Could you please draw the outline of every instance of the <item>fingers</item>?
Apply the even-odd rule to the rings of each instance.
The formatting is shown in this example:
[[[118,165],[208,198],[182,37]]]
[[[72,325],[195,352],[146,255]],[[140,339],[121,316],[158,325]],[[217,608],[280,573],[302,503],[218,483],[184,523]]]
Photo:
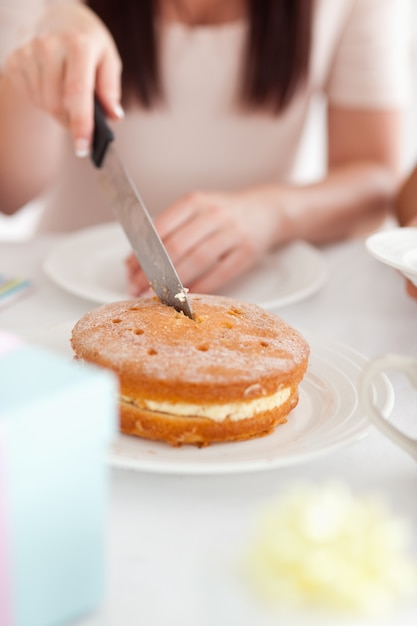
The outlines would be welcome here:
[[[66,120],[66,115],[62,105],[62,86],[64,78],[64,57],[56,40],[52,38],[45,38],[36,40],[36,44],[40,52],[34,55],[37,59],[44,58],[49,58],[47,67],[39,63],[38,66],[40,78],[39,85],[41,94],[39,106],[56,118],[63,124]]]
[[[406,290],[408,295],[412,298],[417,300],[417,286],[412,283],[411,281],[407,280],[406,283]]]
[[[94,126],[94,102],[93,95],[96,93],[108,117],[118,120],[124,116],[123,110],[120,104],[121,80],[121,63],[115,47],[110,44],[102,50],[91,46],[90,41],[83,35],[72,39],[71,53],[68,59],[64,82],[64,93],[63,97],[68,116],[68,124],[73,138],[75,153],[78,157],[85,157],[90,153]]]
[[[213,293],[250,268],[252,264],[248,262],[248,258],[245,254],[243,249],[232,249],[210,270],[206,274],[190,284],[190,290],[196,293]]]
[[[6,72],[9,78],[16,87],[30,98],[35,105],[54,116],[60,121],[65,120],[62,96],[63,68],[64,58],[54,39],[47,37],[35,39],[16,51],[6,61]]]
[[[187,206],[185,214],[189,218],[180,223],[176,220],[171,225],[173,228],[165,234],[158,229],[170,256],[176,262],[193,250],[203,244],[205,240],[214,237],[219,230],[225,231],[230,226],[224,218],[220,223],[215,207],[205,207],[195,210],[191,214]]]
[[[255,265],[267,249],[268,240],[259,242],[259,238],[254,239],[259,219],[259,209],[258,204],[243,206],[240,196],[236,198],[231,194],[219,194],[198,192],[185,197],[173,205],[156,220],[156,226],[169,255],[184,285],[194,291],[212,292]],[[128,278],[132,295],[138,295],[148,288],[148,282],[136,259],[132,256],[126,262]],[[249,215],[246,221],[249,225],[242,227],[242,220]]]
[[[90,47],[88,39],[83,35],[72,36],[68,44],[70,52],[66,59],[63,89],[63,102],[68,115],[68,125],[74,141],[75,154],[81,158],[89,154],[93,130],[93,98],[97,60],[95,49]]]
[[[115,45],[108,31],[96,16],[88,8],[79,6],[69,7],[62,6],[58,12],[60,19],[50,24],[42,34],[14,52],[7,61],[6,68],[8,76],[16,87],[25,93],[34,104],[53,116],[68,128],[73,138],[75,153],[80,157],[89,155],[93,131],[93,106],[94,96],[96,92],[108,117],[115,120],[124,116],[120,103],[121,62]]]
[[[194,280],[214,265],[230,249],[233,238],[230,230],[224,227],[219,230],[219,224],[213,219],[207,219],[207,215],[197,212],[192,216],[187,210],[186,214],[192,219],[182,221],[182,227],[169,234],[163,241],[169,255],[182,281],[186,285]],[[136,258],[133,254],[126,261],[127,273],[132,295],[138,295],[148,288],[149,283]],[[176,227],[181,222],[175,221]]]
[[[40,102],[39,85],[39,69],[32,52],[32,46],[27,44],[17,51],[7,59],[6,66],[6,71],[14,86],[24,93],[26,93],[37,106]]]
[[[110,44],[105,47],[103,57],[97,68],[95,90],[99,100],[104,109],[105,113],[112,119],[120,119],[124,117],[124,112],[120,104],[121,96],[121,82],[122,64],[115,46]]]
[[[253,265],[257,261],[248,252],[247,248],[233,236],[232,231],[226,229],[215,232],[192,248],[187,250],[181,257],[175,260],[171,257],[181,280],[183,284],[196,292],[211,293]],[[126,261],[127,273],[131,296],[137,296],[149,289],[149,283],[133,253]]]
[[[177,268],[178,273],[184,285],[189,287],[192,292],[199,293],[214,293],[226,284],[250,268],[252,264],[245,253],[244,249],[231,249],[226,252],[221,259],[217,259],[203,275],[194,277],[194,280],[186,280],[185,276],[186,268]],[[139,296],[149,290],[149,283],[139,264],[134,257],[134,262],[130,261],[131,267],[131,272],[128,271],[128,277],[130,288],[130,294],[133,296]]]
[[[198,278],[210,271],[237,246],[237,241],[230,230],[220,230],[200,242],[174,262],[179,275],[186,286],[193,284]]]
[[[195,215],[197,208],[199,208],[202,201],[198,196],[198,194],[192,194],[178,201],[165,211],[156,219],[155,224],[162,239],[163,238],[167,237],[173,232],[180,228]]]
[[[129,292],[131,296],[138,296],[142,294],[149,289],[149,282],[142,269],[135,255],[132,252],[125,261],[127,276],[129,287]]]

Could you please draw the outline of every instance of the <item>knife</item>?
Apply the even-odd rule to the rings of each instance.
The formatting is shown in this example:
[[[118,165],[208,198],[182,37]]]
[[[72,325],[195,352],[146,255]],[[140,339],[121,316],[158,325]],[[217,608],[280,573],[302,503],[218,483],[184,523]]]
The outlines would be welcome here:
[[[94,109],[94,131],[91,158],[94,164],[100,171],[100,177],[112,208],[115,213],[152,288],[162,303],[172,307],[193,319],[193,315],[187,295],[187,291],[183,286],[173,264],[146,208],[130,177],[112,144],[115,136],[106,121],[104,113],[99,102],[95,98]]]

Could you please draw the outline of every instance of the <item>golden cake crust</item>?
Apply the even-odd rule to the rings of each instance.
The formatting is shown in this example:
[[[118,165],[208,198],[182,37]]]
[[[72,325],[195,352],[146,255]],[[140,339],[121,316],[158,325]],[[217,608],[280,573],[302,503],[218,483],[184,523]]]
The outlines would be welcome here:
[[[156,298],[145,297],[104,305],[88,313],[78,321],[72,331],[71,344],[77,358],[111,369],[119,377],[121,398],[121,431],[153,439],[162,439],[174,445],[181,443],[195,443],[202,446],[212,441],[237,440],[266,434],[283,421],[298,399],[297,387],[307,369],[309,346],[301,334],[281,319],[257,306],[221,296],[189,294],[194,316],[193,320],[163,304]],[[220,422],[196,415],[178,416],[173,408],[172,414],[150,410],[148,402],[208,406],[230,403],[244,403],[269,397],[287,387],[291,392],[280,407],[267,407],[244,419],[224,419]]]

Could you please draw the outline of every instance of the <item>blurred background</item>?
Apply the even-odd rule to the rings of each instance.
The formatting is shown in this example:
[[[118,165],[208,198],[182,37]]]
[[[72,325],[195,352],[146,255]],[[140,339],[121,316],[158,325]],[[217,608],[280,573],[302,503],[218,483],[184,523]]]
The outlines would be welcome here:
[[[324,131],[324,118],[325,106],[324,102],[317,100],[312,105],[306,126],[302,145],[299,153],[295,176],[298,181],[309,182],[316,179],[323,173],[325,160]],[[404,140],[404,173],[408,172],[414,163],[417,163],[417,0],[409,0],[410,14],[410,47],[409,56],[410,78],[410,97],[407,118],[407,123]],[[32,235],[42,208],[42,202],[35,202],[26,206],[15,216],[4,216],[0,213],[0,240],[24,240],[30,238]]]

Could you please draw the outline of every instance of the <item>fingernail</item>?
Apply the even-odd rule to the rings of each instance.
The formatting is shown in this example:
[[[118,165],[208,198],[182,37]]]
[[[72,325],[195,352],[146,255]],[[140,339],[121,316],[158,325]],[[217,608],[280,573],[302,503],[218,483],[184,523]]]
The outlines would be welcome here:
[[[89,156],[90,152],[89,141],[84,138],[80,138],[75,140],[75,155],[79,158],[84,158],[88,156]]]
[[[125,117],[125,113],[124,110],[120,104],[116,104],[113,108],[113,111],[115,114],[119,119],[123,119]]]

